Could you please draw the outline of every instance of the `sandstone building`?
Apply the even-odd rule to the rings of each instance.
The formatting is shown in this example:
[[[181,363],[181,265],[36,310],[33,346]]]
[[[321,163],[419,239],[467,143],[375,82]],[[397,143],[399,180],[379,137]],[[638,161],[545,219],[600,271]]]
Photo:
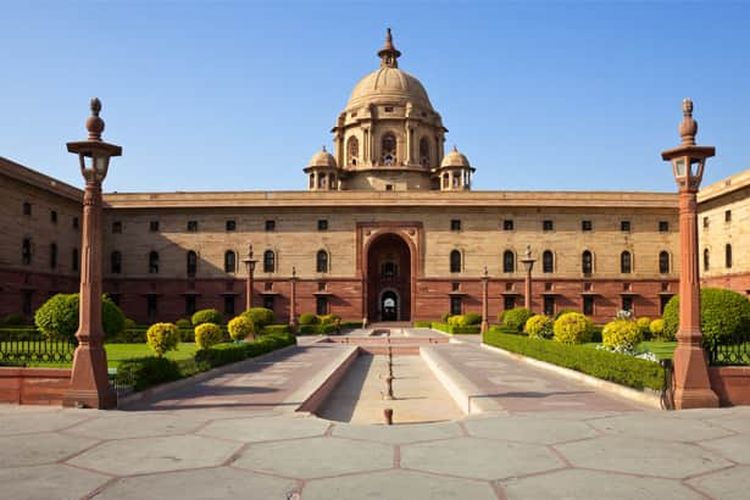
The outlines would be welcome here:
[[[485,266],[490,277],[489,291],[491,315],[522,304],[524,272],[520,260],[529,245],[534,259],[532,301],[534,310],[552,314],[563,309],[580,310],[602,323],[624,308],[640,316],[656,316],[677,289],[679,255],[676,193],[472,191],[473,167],[466,156],[454,148],[445,153],[445,128],[422,83],[398,67],[399,53],[388,33],[378,69],[359,80],[333,128],[333,152],[319,151],[304,168],[307,191],[130,193],[105,194],[105,290],[135,321],[176,320],[200,308],[215,307],[231,316],[244,308],[245,258],[251,244],[258,263],[254,275],[254,305],[272,308],[281,320],[289,315],[291,275],[297,278],[297,312],[335,313],[347,319],[398,320],[438,319],[442,314],[481,311],[481,278]],[[82,190],[0,157],[0,229],[0,314],[22,313],[27,317],[54,292],[77,290]],[[750,170],[704,189],[700,195],[701,251],[705,253],[705,281],[745,292],[750,289],[750,175]]]

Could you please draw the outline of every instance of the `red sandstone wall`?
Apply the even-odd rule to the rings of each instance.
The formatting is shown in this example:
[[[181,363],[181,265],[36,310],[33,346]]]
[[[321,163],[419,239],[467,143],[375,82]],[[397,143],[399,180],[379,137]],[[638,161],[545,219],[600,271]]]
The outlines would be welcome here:
[[[731,289],[743,294],[747,294],[750,293],[750,273],[740,273],[736,274],[709,278],[702,278],[701,283],[703,287],[714,287]]]
[[[727,367],[709,367],[709,374],[712,388],[719,397],[721,406],[738,405],[750,405],[750,367],[744,366],[731,366]]]
[[[64,393],[69,388],[71,372],[69,369],[31,368],[19,368],[1,367],[0,372],[0,402],[22,404],[51,405],[61,405]]]

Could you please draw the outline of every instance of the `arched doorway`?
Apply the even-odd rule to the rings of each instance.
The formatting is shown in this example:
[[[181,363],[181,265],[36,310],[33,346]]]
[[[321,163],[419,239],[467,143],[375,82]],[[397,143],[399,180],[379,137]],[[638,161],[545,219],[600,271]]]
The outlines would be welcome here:
[[[409,321],[411,317],[411,252],[409,247],[402,237],[393,233],[386,233],[376,237],[369,246],[367,253],[367,314],[370,322],[385,321]]]

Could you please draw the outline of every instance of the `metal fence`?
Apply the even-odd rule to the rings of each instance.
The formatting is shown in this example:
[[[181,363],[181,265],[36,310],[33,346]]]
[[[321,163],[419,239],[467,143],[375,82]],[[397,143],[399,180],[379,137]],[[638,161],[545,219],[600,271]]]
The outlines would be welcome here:
[[[66,364],[72,362],[75,349],[75,342],[68,340],[49,340],[42,337],[37,338],[3,338],[0,342],[0,364],[24,366],[23,365],[36,363],[47,364]]]
[[[706,339],[704,345],[708,356],[709,364],[713,366],[750,365],[750,342],[747,335],[738,335],[733,337],[718,339],[714,338]]]

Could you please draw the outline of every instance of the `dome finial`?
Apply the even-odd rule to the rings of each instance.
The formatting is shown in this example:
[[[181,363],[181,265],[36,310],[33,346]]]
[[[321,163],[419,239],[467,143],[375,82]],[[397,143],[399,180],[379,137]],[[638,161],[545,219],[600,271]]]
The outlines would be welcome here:
[[[326,146],[324,145],[322,145],[322,152],[327,152],[326,150]]]
[[[401,56],[401,52],[396,49],[393,43],[391,28],[387,28],[386,38],[384,47],[378,52],[378,55],[381,59],[381,66],[385,67],[398,68],[397,58]]]
[[[683,119],[679,126],[679,133],[682,139],[682,143],[685,145],[695,145],[695,138],[698,128],[697,122],[692,118],[693,106],[693,102],[689,97],[682,100]]]

